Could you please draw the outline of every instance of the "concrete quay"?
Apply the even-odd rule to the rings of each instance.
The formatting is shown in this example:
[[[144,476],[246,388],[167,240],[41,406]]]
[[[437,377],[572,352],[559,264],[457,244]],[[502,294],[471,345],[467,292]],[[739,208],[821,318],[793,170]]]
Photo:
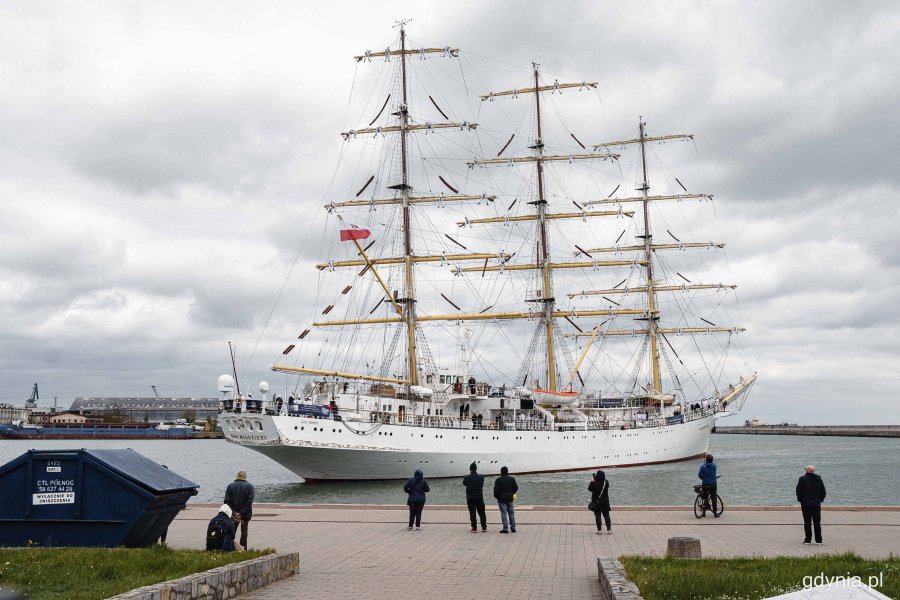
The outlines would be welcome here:
[[[624,554],[664,555],[669,537],[684,536],[700,538],[704,557],[803,555],[852,551],[864,557],[877,558],[900,554],[900,507],[826,507],[823,513],[824,546],[803,546],[802,515],[797,507],[729,507],[721,519],[696,519],[688,507],[613,507],[613,535],[596,535],[593,514],[581,507],[517,506],[517,534],[501,535],[497,507],[488,505],[488,532],[469,533],[468,512],[464,506],[426,505],[421,531],[406,531],[407,509],[405,505],[255,505],[248,541],[251,548],[272,547],[281,552],[300,552],[300,574],[240,597],[250,600],[316,599],[321,600],[387,598],[391,600],[539,598],[580,599],[600,597],[596,557],[617,557]],[[204,546],[206,525],[219,506],[192,504],[171,525],[167,542],[175,547],[200,549]]]
[[[835,436],[856,437],[876,437],[895,438],[900,437],[900,425],[820,426],[770,425],[756,425],[754,426],[716,426],[713,432],[717,434],[771,435]]]

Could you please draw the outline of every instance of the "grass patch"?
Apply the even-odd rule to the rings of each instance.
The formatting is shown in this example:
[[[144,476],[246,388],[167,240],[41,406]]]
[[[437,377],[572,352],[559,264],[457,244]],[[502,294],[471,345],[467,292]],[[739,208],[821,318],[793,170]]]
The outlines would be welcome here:
[[[99,600],[143,586],[181,577],[233,563],[271,554],[273,550],[237,552],[214,552],[169,549],[163,545],[147,548],[136,549],[116,548],[24,548],[20,549],[0,548],[0,592],[13,589],[25,594],[28,600]]]
[[[620,558],[631,580],[638,586],[645,600],[691,600],[695,599],[742,600],[759,600],[804,588],[804,577],[827,576],[859,577],[866,584],[870,576],[881,577],[881,583],[875,589],[891,598],[900,598],[900,557],[869,561],[851,553],[840,554],[805,557],[744,558],[726,559],[692,559],[652,558],[640,556],[624,556]],[[829,582],[818,581],[814,586]]]

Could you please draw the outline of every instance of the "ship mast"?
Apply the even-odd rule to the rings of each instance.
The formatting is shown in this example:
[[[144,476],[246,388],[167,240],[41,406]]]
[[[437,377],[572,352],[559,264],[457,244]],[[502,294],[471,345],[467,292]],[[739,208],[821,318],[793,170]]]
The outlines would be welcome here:
[[[539,67],[538,63],[533,63],[534,75],[534,88],[536,119],[536,129],[537,137],[533,146],[537,170],[537,177],[538,199],[535,204],[538,212],[538,224],[540,232],[540,242],[537,259],[537,263],[542,273],[543,289],[542,300],[544,304],[544,313],[543,317],[546,339],[547,376],[548,374],[547,390],[556,391],[556,375],[554,337],[554,322],[553,318],[555,303],[552,287],[551,274],[551,264],[547,239],[547,231],[545,215],[547,202],[544,196],[544,182],[542,161],[543,149],[539,84]]]
[[[531,163],[536,163],[536,200],[529,203],[535,206],[535,214],[525,216],[509,216],[468,220],[457,224],[464,225],[534,221],[538,225],[534,264],[512,264],[504,260],[499,266],[460,267],[453,270],[458,273],[477,271],[535,270],[541,279],[540,289],[527,302],[539,302],[543,304],[540,315],[545,341],[546,372],[547,378],[545,385],[546,391],[555,392],[559,390],[556,360],[557,349],[555,345],[555,318],[560,317],[566,318],[588,316],[592,313],[605,316],[630,313],[632,309],[609,309],[605,312],[576,310],[564,312],[556,310],[552,279],[553,269],[574,269],[641,265],[645,261],[602,261],[598,260],[554,263],[551,258],[547,227],[547,221],[562,219],[582,219],[605,216],[633,216],[633,211],[588,211],[576,204],[582,212],[572,213],[547,213],[548,202],[545,193],[544,163],[564,161],[569,163],[585,160],[615,160],[620,157],[606,148],[596,149],[592,152],[563,155],[545,155],[544,150],[542,113],[540,96],[542,92],[560,93],[565,89],[596,89],[597,82],[561,83],[557,80],[550,85],[541,86],[539,64],[533,63],[533,87],[494,92],[481,96],[482,101],[503,97],[515,98],[524,94],[535,94],[535,110],[536,139],[529,148],[533,151],[531,156],[499,158],[506,146],[501,149],[496,158],[474,160],[469,162],[470,167],[495,165],[500,166]],[[495,314],[493,318],[532,318],[531,313],[512,313],[508,314]]]
[[[635,287],[621,287],[621,283],[612,288],[589,290],[568,294],[569,298],[577,297],[602,296],[620,294],[643,293],[647,295],[647,308],[645,313],[636,320],[647,320],[647,327],[640,329],[622,329],[566,334],[567,337],[582,337],[639,336],[646,336],[650,346],[651,390],[648,395],[660,395],[660,411],[663,407],[660,359],[660,337],[670,346],[666,335],[725,333],[734,334],[744,331],[741,327],[719,326],[705,319],[700,318],[707,325],[660,328],[658,323],[659,315],[656,299],[658,293],[685,292],[691,290],[727,290],[736,288],[734,284],[693,283],[683,277],[688,284],[657,283],[654,278],[654,254],[660,251],[692,249],[712,249],[725,247],[723,242],[683,242],[675,237],[676,243],[654,243],[649,214],[651,203],[674,200],[679,201],[690,199],[712,200],[712,194],[692,194],[679,182],[685,194],[650,195],[646,150],[647,143],[663,143],[675,141],[690,141],[694,136],[690,134],[673,134],[657,136],[648,136],[645,131],[646,123],[639,116],[639,134],[637,138],[612,141],[594,145],[593,150],[598,151],[634,145],[640,145],[641,181],[636,190],[640,192],[640,196],[623,198],[609,198],[585,202],[583,206],[618,205],[625,203],[640,203],[643,220],[643,234],[636,236],[642,243],[634,245],[579,249],[581,253],[590,256],[595,253],[643,252],[643,260],[634,261],[634,266],[642,266],[645,270],[646,284]],[[753,383],[756,375],[741,384],[741,390]]]
[[[400,187],[402,202],[405,266],[405,296],[402,300],[406,305],[405,319],[407,328],[408,344],[408,379],[412,385],[418,385],[418,373],[416,353],[416,323],[414,285],[410,222],[410,187],[408,181],[407,130],[409,117],[407,93],[407,75],[405,26],[406,20],[399,22],[401,44],[402,102],[399,108],[401,148],[401,160],[402,180]]]
[[[651,352],[650,356],[653,392],[654,395],[661,395],[661,382],[657,333],[657,326],[658,314],[656,313],[652,257],[653,259],[652,240],[649,218],[649,185],[647,173],[645,123],[639,116],[639,125],[642,173],[642,183],[638,189],[641,193],[644,229],[643,236],[644,254],[646,274],[646,288],[648,307],[648,323],[647,334],[649,339]],[[662,398],[660,407],[662,410]]]

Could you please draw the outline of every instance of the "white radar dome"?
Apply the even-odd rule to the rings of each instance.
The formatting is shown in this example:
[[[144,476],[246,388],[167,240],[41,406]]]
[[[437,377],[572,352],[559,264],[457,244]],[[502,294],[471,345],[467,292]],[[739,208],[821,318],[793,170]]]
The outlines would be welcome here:
[[[233,391],[234,387],[234,380],[231,375],[224,374],[219,377],[217,383],[217,388],[220,393],[229,393]]]
[[[260,393],[266,393],[269,389],[269,385],[266,381],[262,381],[261,383],[260,381],[258,388]]]

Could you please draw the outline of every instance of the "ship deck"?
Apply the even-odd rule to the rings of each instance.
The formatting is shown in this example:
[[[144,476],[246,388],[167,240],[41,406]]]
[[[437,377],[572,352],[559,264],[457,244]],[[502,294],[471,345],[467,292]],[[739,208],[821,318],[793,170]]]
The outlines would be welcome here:
[[[246,600],[390,598],[394,600],[441,598],[490,600],[498,598],[600,598],[596,557],[629,554],[664,555],[668,537],[689,536],[701,539],[703,556],[802,556],[853,551],[864,557],[883,558],[900,552],[900,507],[823,507],[824,546],[802,546],[802,519],[798,507],[729,507],[722,519],[696,519],[688,507],[612,508],[614,535],[594,535],[593,514],[581,507],[517,507],[518,533],[498,536],[499,512],[488,504],[488,533],[469,533],[468,514],[464,506],[425,505],[422,531],[406,531],[407,506],[341,505],[256,505],[249,535],[250,547],[273,547],[280,551],[299,551],[301,558],[299,575],[239,597]],[[168,543],[177,547],[202,549],[206,525],[218,506],[191,504],[170,527]]]

